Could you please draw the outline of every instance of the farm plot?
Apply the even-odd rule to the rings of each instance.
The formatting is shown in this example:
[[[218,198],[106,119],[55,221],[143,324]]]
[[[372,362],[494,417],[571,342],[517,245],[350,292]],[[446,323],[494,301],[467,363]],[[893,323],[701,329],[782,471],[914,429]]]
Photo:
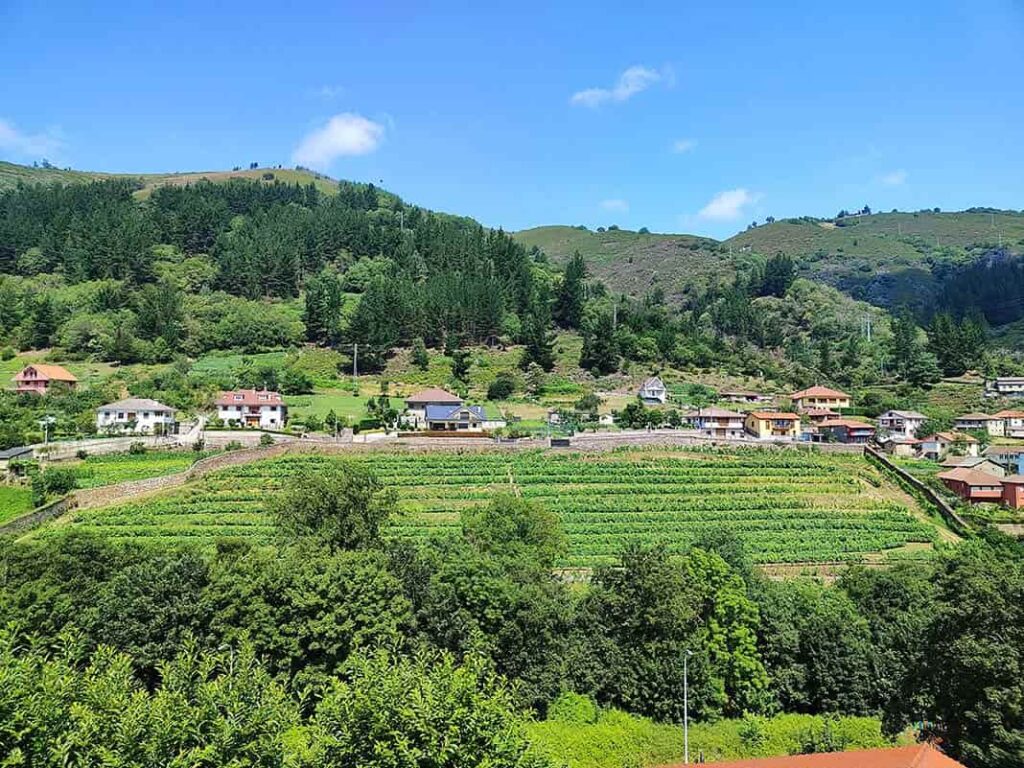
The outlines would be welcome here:
[[[460,509],[485,503],[499,492],[513,493],[547,506],[561,516],[571,545],[565,566],[590,566],[609,561],[629,541],[664,542],[672,551],[682,551],[707,532],[726,528],[742,536],[755,560],[761,563],[821,563],[852,559],[935,540],[937,528],[907,506],[913,504],[859,456],[749,449],[728,451],[628,451],[591,455],[544,452],[376,453],[346,457],[348,461],[365,463],[398,492],[402,515],[388,527],[391,537],[416,538],[458,530]],[[56,535],[68,526],[92,530],[114,538],[157,541],[190,540],[211,543],[220,538],[270,539],[274,530],[264,512],[268,499],[294,474],[342,459],[322,456],[291,456],[219,471],[163,496],[102,509],[82,510],[64,524],[44,530],[41,535]]]
[[[197,453],[190,451],[156,451],[140,454],[118,454],[90,456],[73,464],[79,488],[91,488],[171,474],[183,471],[196,461],[210,453]]]

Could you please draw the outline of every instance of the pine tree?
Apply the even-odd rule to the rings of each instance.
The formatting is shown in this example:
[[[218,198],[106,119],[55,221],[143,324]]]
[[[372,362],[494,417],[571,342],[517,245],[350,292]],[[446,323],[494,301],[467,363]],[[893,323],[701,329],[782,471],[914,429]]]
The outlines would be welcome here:
[[[417,337],[414,341],[411,350],[411,360],[413,364],[422,371],[427,371],[429,367],[429,355],[422,337]]]
[[[608,312],[602,312],[594,322],[585,324],[583,331],[583,347],[580,360],[580,366],[600,375],[606,375],[615,371],[618,367],[619,358],[612,318]]]
[[[586,264],[577,250],[567,264],[557,293],[553,312],[555,321],[561,326],[567,328],[580,328],[585,297],[585,280],[587,276]]]

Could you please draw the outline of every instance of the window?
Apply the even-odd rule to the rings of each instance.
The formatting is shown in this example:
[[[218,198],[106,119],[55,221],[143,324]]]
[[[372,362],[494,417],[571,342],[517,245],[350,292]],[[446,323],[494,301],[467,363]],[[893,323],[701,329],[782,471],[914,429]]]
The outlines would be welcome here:
[[[233,398],[235,401],[239,401],[243,400],[243,395],[239,394],[235,394],[234,393]]]

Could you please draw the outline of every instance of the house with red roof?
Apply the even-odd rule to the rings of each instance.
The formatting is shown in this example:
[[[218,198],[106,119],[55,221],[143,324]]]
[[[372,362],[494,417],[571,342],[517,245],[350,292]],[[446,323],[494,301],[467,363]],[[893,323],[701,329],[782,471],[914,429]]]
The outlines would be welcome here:
[[[1024,411],[1011,409],[999,411],[993,415],[1004,420],[1004,435],[1008,437],[1019,438],[1024,438]]]
[[[800,411],[804,411],[811,408],[842,409],[851,407],[851,396],[843,392],[823,386],[815,386],[792,393],[790,397],[793,407]]]
[[[958,467],[939,473],[937,476],[946,486],[964,500],[972,503],[983,502],[1001,503],[1003,499],[1003,479],[992,474],[967,467]]]
[[[281,429],[287,421],[287,406],[279,392],[250,389],[221,392],[216,402],[219,417],[225,424],[264,429]]]
[[[444,408],[446,413],[450,413],[463,406],[464,402],[461,397],[440,388],[429,388],[410,395],[405,399],[406,409],[404,419],[409,426],[414,429],[427,429],[429,423],[427,417],[429,409],[432,415],[439,413],[439,409]]]
[[[78,381],[76,377],[61,366],[46,364],[33,364],[26,367],[13,378],[17,393],[46,394],[54,384],[62,384],[73,390],[77,385]]]
[[[801,432],[801,424],[800,417],[793,413],[770,411],[754,411],[747,414],[744,422],[744,426],[747,433],[758,439],[799,439]]]
[[[709,768],[964,768],[963,764],[949,757],[932,745],[926,743],[899,747],[853,750],[849,751],[761,758],[751,758],[721,762],[702,763]],[[683,768],[681,763],[663,768]]]
[[[919,449],[921,457],[936,460],[944,458],[951,450],[955,449],[958,454],[970,456],[977,456],[979,451],[979,444],[977,439],[968,434],[960,432],[939,432],[921,439]]]

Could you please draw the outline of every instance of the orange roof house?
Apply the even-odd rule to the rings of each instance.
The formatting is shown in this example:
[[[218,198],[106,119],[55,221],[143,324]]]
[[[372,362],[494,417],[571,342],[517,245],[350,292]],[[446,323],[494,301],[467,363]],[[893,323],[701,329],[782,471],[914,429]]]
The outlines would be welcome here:
[[[753,758],[724,762],[704,763],[705,766],[717,768],[965,768],[962,764],[951,758],[929,744],[916,744],[902,747],[854,750],[850,751],[764,758]],[[665,768],[683,768],[681,764]]]
[[[421,409],[428,405],[462,405],[463,399],[445,390],[437,388],[430,388],[416,393],[407,397],[406,402],[407,407],[411,409]]]
[[[799,410],[805,410],[811,408],[849,408],[851,404],[851,396],[843,392],[822,386],[815,386],[795,392],[790,396],[793,406]]]
[[[759,439],[778,438],[798,438],[801,432],[800,417],[794,413],[767,411],[754,411],[747,414],[744,424],[746,431],[751,435]]]
[[[1002,479],[986,472],[965,467],[960,467],[940,473],[936,476],[951,490],[966,501],[973,502],[1001,502],[1003,498],[1003,488]]]
[[[38,394],[45,394],[50,388],[53,383],[58,382],[64,384],[73,389],[77,384],[77,378],[61,366],[46,364],[32,364],[20,371],[13,379],[18,393],[28,392]]]

